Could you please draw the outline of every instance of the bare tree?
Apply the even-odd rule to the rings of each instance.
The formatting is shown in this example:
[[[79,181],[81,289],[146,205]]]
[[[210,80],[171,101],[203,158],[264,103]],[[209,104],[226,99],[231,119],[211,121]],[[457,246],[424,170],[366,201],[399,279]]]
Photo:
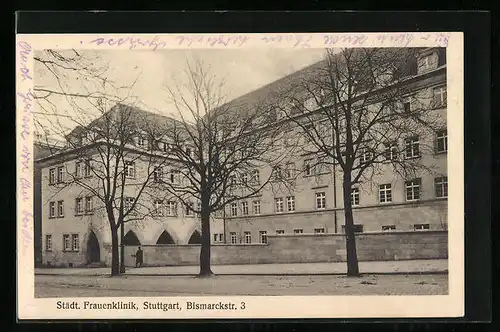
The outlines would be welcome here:
[[[112,252],[111,275],[117,275],[124,272],[124,225],[129,222],[139,222],[148,217],[155,218],[159,216],[160,207],[156,203],[162,199],[164,193],[159,187],[159,179],[162,167],[171,161],[153,145],[161,135],[159,131],[162,126],[161,122],[170,120],[125,104],[130,98],[130,92],[133,85],[126,87],[118,86],[107,78],[107,65],[101,63],[97,57],[88,57],[74,50],[64,52],[45,50],[34,57],[41,75],[50,75],[53,84],[48,86],[36,85],[32,94],[38,103],[39,111],[35,115],[35,122],[39,131],[65,138],[66,144],[64,148],[54,146],[58,162],[65,164],[64,176],[50,173],[48,181],[57,188],[56,193],[65,188],[81,192],[83,196],[76,198],[75,207],[77,215],[99,214],[107,220],[111,232]],[[121,228],[121,242],[117,235]],[[121,255],[119,255],[119,242],[121,246]]]
[[[318,160],[311,167],[326,165],[340,170],[342,177],[348,276],[359,276],[351,198],[352,186],[369,181],[390,168],[404,179],[416,178],[418,173],[424,171],[432,172],[435,165],[422,163],[420,156],[434,153],[433,144],[426,144],[438,129],[445,128],[445,123],[440,114],[429,110],[437,106],[425,92],[412,93],[418,89],[410,78],[416,74],[416,49],[349,48],[338,50],[326,50],[325,60],[310,68],[279,91],[280,98],[275,102],[275,106],[288,121],[296,125],[296,131],[304,137],[303,151],[318,156]]]
[[[164,189],[177,198],[185,208],[193,211],[201,216],[201,233],[200,276],[212,276],[210,258],[211,254],[210,239],[210,221],[214,213],[222,211],[230,204],[254,195],[266,187],[279,182],[278,168],[284,161],[287,155],[276,144],[280,137],[278,125],[267,129],[267,109],[260,103],[226,102],[224,91],[224,83],[212,74],[209,67],[199,61],[187,62],[184,81],[166,89],[180,121],[172,124],[163,130],[167,135],[169,148],[174,159],[178,160],[178,171],[184,181],[180,187],[169,181],[164,182]],[[270,171],[265,173],[261,169],[270,165]]]

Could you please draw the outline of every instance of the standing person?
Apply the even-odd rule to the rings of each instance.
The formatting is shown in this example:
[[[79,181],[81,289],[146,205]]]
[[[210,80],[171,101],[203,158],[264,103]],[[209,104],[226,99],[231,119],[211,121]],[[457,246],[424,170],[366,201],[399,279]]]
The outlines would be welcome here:
[[[143,251],[140,246],[139,246],[135,256],[136,256],[136,267],[141,267],[143,263]]]

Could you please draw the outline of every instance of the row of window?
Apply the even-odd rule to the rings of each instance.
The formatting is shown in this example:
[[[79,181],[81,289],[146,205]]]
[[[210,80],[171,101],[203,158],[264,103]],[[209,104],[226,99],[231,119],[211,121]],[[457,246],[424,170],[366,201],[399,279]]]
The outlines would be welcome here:
[[[250,231],[244,231],[242,238],[237,232],[230,232],[230,243],[235,244],[242,243],[249,244],[253,243],[252,240],[252,235]],[[259,231],[259,239],[258,243],[265,244],[267,243],[267,231]],[[420,230],[430,230],[430,224],[414,224],[413,229],[417,231]],[[384,225],[380,227],[382,231],[392,231],[396,230],[396,225]],[[363,224],[355,224],[354,227],[356,233],[363,233]],[[314,234],[325,234],[325,228],[314,228]],[[303,234],[303,229],[298,228],[293,230],[293,235],[298,235]],[[286,231],[279,229],[275,231],[277,235],[284,235]],[[345,225],[342,225],[342,232],[345,232]],[[220,234],[220,241],[223,241],[222,236],[224,234]]]
[[[75,199],[75,215],[89,214],[93,213],[93,196],[88,196],[86,197],[79,197]],[[49,218],[64,218],[64,200],[55,201],[49,202]]]
[[[420,199],[421,195],[421,178],[405,181],[405,195],[406,201],[415,201]],[[288,196],[275,198],[275,213],[292,212],[296,210],[295,196]],[[435,189],[435,198],[446,198],[448,195],[448,188],[447,177],[439,177],[434,179]],[[393,201],[392,184],[383,184],[379,186],[379,203],[389,203]],[[326,192],[315,192],[315,209],[320,210],[326,208]],[[351,202],[352,206],[358,206],[360,203],[360,192],[359,188],[352,188],[351,195]],[[260,200],[254,200],[252,203],[254,215],[259,215],[261,212],[261,204]],[[248,202],[244,201],[240,203],[241,205],[241,215],[249,215],[249,207]],[[232,203],[231,205],[230,212],[232,217],[238,216],[239,212],[237,203]]]
[[[79,238],[79,234],[63,234],[62,239],[63,247],[63,251],[75,251],[75,252],[79,251],[80,245]],[[52,251],[53,242],[52,241],[52,235],[50,234],[46,234],[45,237],[45,250],[48,251]]]

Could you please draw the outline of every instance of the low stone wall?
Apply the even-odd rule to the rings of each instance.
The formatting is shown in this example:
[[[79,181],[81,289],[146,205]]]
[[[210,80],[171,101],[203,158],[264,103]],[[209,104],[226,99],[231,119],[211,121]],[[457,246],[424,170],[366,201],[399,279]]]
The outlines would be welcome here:
[[[345,261],[346,257],[345,242],[345,236],[340,234],[309,235],[290,235],[268,236],[268,244],[234,245],[212,245],[211,255],[213,265],[283,263],[295,263],[332,262]],[[446,231],[423,231],[421,232],[400,232],[370,233],[360,234],[356,236],[358,259],[362,261],[398,260],[419,259],[444,259],[448,257],[448,235]],[[197,265],[199,261],[200,245],[173,245],[153,246],[143,245],[145,266]],[[135,263],[136,246],[125,247],[125,264],[132,267]]]

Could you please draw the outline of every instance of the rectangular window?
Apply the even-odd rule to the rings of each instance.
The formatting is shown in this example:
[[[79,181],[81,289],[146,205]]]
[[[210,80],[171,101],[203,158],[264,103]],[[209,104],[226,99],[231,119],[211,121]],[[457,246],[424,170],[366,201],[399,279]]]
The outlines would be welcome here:
[[[243,215],[247,215],[249,214],[248,203],[249,202],[244,201],[246,202],[242,202],[241,205],[242,209],[242,213]]]
[[[294,233],[295,235],[302,234],[303,234],[303,229],[294,229]]]
[[[241,182],[243,185],[247,185],[248,183],[248,174],[246,173],[242,173],[240,177],[241,178]]]
[[[83,175],[83,162],[76,162],[75,169],[75,177],[77,178],[81,178]]]
[[[85,198],[85,212],[88,213],[92,213],[93,211],[93,197],[90,196]]]
[[[314,234],[323,234],[325,233],[325,229],[323,228],[315,228],[314,230]]]
[[[237,204],[235,203],[231,203],[231,216],[236,216],[238,215],[238,211]]]
[[[74,251],[78,251],[79,249],[79,235],[77,234],[72,234],[72,245],[71,250]]]
[[[285,234],[284,230],[276,230],[276,234],[279,235],[284,235]]]
[[[179,177],[180,172],[177,170],[171,170],[170,175],[170,183],[174,184],[178,184],[179,182]]]
[[[312,162],[312,160],[310,159],[308,159],[304,161],[304,171],[306,176],[310,176],[313,175]]]
[[[259,200],[255,200],[257,201],[253,201],[253,212],[255,215],[259,215],[261,212],[261,205]]]
[[[325,192],[319,192],[317,193],[316,194],[316,209],[325,209],[326,207],[326,196]]]
[[[214,234],[214,242],[218,242],[219,236],[219,234],[215,233]]]
[[[56,217],[56,207],[55,202],[50,202],[49,205],[49,217],[52,218]]]
[[[167,216],[176,216],[177,214],[177,206],[176,202],[172,201],[167,201],[166,204],[166,212]]]
[[[433,89],[433,105],[436,107],[445,106],[447,103],[447,90],[446,86],[442,86]]]
[[[188,202],[186,203],[185,212],[185,216],[192,217],[194,214],[193,207],[194,209],[194,203],[192,202]]]
[[[354,226],[354,232],[357,233],[362,233],[363,231],[363,225],[361,224],[356,224],[352,225]],[[345,233],[345,225],[342,225],[342,232]]]
[[[259,233],[260,243],[265,244],[267,244],[267,231],[259,231]]]
[[[260,174],[259,170],[254,170],[252,173],[252,180],[254,184],[259,185],[260,183]]]
[[[86,160],[84,163],[84,172],[83,172],[85,177],[90,177],[91,175],[91,160]]]
[[[64,168],[61,166],[60,165],[57,169],[57,181],[58,183],[62,183],[64,180]]]
[[[319,175],[327,173],[328,169],[328,168],[325,162],[325,157],[318,157],[317,159],[317,163],[314,172]]]
[[[417,231],[424,230],[428,230],[430,229],[430,225],[428,224],[415,224],[414,226],[414,230]]]
[[[282,213],[283,211],[283,198],[275,198],[275,212],[278,213]]]
[[[288,196],[287,199],[287,211],[290,212],[295,211],[295,197],[293,196]]]
[[[64,202],[62,200],[57,202],[58,208],[58,217],[64,217]]]
[[[231,232],[230,234],[230,238],[231,244],[237,244],[237,234],[235,232]]]
[[[161,200],[155,200],[154,203],[154,209],[153,214],[156,216],[163,216],[163,205]]]
[[[446,198],[448,195],[448,188],[447,177],[445,176],[443,177],[439,177],[435,178],[434,183],[435,181],[435,192],[436,198]]]
[[[69,234],[63,234],[63,250],[66,251],[70,251],[72,246],[71,245],[71,239]]]
[[[421,180],[419,179],[412,179],[414,180],[407,181],[405,182],[406,194],[406,200],[408,201],[412,201],[419,200],[420,198],[420,186]]]
[[[137,139],[137,145],[140,147],[146,147],[147,143],[147,142],[146,138],[142,136],[138,136]]]
[[[283,174],[282,167],[280,166],[275,166],[274,169],[274,178],[278,180],[282,179],[283,178]]]
[[[285,178],[288,179],[292,179],[294,177],[295,169],[295,164],[293,163],[287,163],[285,169]]]
[[[398,151],[397,143],[394,142],[384,143],[384,156],[386,160],[393,160],[397,159],[397,155]]]
[[[437,153],[446,152],[447,150],[447,131],[445,130],[441,130],[436,133],[436,151]]]
[[[392,202],[392,191],[391,184],[384,184],[379,186],[379,202],[382,203],[387,203]]]
[[[419,147],[419,138],[416,136],[412,137],[410,137],[405,139],[405,156],[407,159],[416,158],[420,156]]]
[[[162,167],[156,167],[153,172],[153,181],[156,182],[161,182],[161,181],[163,178],[163,172]]]
[[[383,225],[382,227],[382,231],[392,231],[396,230],[396,226],[394,225]]]
[[[245,244],[250,244],[252,243],[251,234],[251,233],[247,231],[245,232],[244,233]]]
[[[124,213],[131,211],[134,202],[134,198],[130,197],[126,197],[124,203]]]
[[[372,153],[367,149],[365,148],[361,150],[359,160],[361,165],[369,163],[372,159]]]
[[[359,188],[352,188],[351,193],[351,206],[355,206],[359,205],[360,201],[360,199]]]
[[[83,214],[84,210],[83,202],[83,198],[76,198],[75,201],[75,214],[78,215]]]
[[[56,180],[56,170],[57,169],[53,168],[49,170],[49,184],[55,184]]]
[[[135,164],[136,163],[129,161],[125,163],[125,176],[129,178],[134,178],[135,176]]]
[[[52,251],[52,235],[48,234],[46,235],[45,236],[45,251]]]
[[[410,112],[411,110],[411,99],[413,98],[409,97],[405,97],[407,98],[404,98],[403,103],[404,112]]]

